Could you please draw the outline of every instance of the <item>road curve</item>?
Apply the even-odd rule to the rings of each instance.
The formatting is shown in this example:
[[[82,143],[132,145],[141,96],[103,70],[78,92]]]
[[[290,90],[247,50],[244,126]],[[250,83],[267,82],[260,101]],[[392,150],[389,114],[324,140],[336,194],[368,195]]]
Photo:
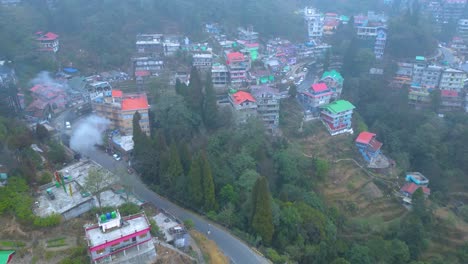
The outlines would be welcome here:
[[[195,229],[200,232],[207,234],[208,238],[216,242],[221,251],[231,260],[231,263],[240,264],[270,263],[267,259],[259,255],[241,240],[231,234],[226,230],[218,226],[214,223],[192,212],[180,207],[164,198],[147,188],[145,184],[136,176],[134,176],[133,185],[132,187],[135,194],[146,201],[151,203],[157,207],[165,210],[171,214],[182,220],[192,219],[195,225]],[[116,161],[110,156],[105,153],[97,150],[84,154],[105,168],[113,172],[121,171],[126,171],[126,164],[122,161]]]

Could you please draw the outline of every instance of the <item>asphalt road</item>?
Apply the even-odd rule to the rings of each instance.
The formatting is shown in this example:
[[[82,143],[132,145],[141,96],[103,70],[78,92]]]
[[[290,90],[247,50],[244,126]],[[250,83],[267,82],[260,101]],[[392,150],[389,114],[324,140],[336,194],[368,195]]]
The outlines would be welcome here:
[[[131,174],[134,178],[132,188],[135,194],[146,201],[151,203],[157,207],[163,209],[183,221],[187,219],[192,219],[195,225],[196,230],[207,235],[209,239],[214,240],[222,252],[228,257],[229,257],[232,263],[240,264],[269,263],[265,258],[255,253],[252,249],[239,239],[230,234],[229,232],[210,221],[198,215],[176,205],[148,189],[135,174]],[[112,172],[125,171],[126,165],[125,161],[116,161],[109,155],[98,150],[82,153]]]

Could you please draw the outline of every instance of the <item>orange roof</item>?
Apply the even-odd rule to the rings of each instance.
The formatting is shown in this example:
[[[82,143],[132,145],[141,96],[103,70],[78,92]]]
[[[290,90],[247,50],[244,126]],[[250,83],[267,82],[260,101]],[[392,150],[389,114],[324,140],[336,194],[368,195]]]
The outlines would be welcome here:
[[[234,52],[227,54],[227,57],[228,63],[234,61],[241,61],[245,60],[245,56],[242,53],[238,52]]]
[[[256,101],[253,96],[249,93],[244,91],[239,91],[231,95],[235,104],[240,104],[246,101],[256,102]]]
[[[112,90],[112,97],[121,97],[123,96],[123,92],[120,90]]]
[[[359,134],[355,141],[358,143],[367,144],[369,144],[372,139],[376,136],[376,134],[365,131],[364,131]]]
[[[149,108],[148,102],[146,96],[147,95],[139,95],[141,96],[131,98],[127,98],[123,100],[122,101],[122,111],[142,110],[150,109]]]

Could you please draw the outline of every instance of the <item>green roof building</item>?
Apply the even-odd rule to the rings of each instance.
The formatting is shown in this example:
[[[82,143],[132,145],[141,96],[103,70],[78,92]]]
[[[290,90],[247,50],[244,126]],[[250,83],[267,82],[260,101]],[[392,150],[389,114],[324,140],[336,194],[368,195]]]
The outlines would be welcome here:
[[[342,76],[339,72],[335,70],[330,70],[332,71],[325,71],[322,76],[320,80],[322,82],[326,83],[328,88],[333,92],[332,99],[336,99],[340,98],[342,91],[344,80]]]
[[[10,263],[10,262],[12,258],[15,253],[15,251],[11,250],[5,250],[7,251],[2,250],[1,252],[0,250],[0,264],[5,264]]]
[[[324,124],[329,132],[332,136],[344,133],[353,133],[352,124],[352,116],[355,106],[348,101],[344,100],[338,100],[326,105],[321,107],[321,119]]]

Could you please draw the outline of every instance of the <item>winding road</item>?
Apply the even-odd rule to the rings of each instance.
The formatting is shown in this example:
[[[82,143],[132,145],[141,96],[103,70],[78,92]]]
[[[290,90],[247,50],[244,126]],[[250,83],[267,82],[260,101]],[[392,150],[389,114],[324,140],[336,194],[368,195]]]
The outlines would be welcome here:
[[[242,241],[228,232],[228,231],[203,217],[178,206],[150,190],[134,173],[133,176],[132,187],[135,194],[142,199],[153,204],[157,207],[162,209],[182,220],[192,219],[195,225],[195,229],[202,233],[207,234],[208,238],[216,242],[221,251],[230,259],[231,263],[239,264],[270,263],[267,259],[257,253]],[[123,161],[117,161],[107,154],[96,149],[84,154],[105,168],[115,173],[118,172],[126,171],[126,163]]]

